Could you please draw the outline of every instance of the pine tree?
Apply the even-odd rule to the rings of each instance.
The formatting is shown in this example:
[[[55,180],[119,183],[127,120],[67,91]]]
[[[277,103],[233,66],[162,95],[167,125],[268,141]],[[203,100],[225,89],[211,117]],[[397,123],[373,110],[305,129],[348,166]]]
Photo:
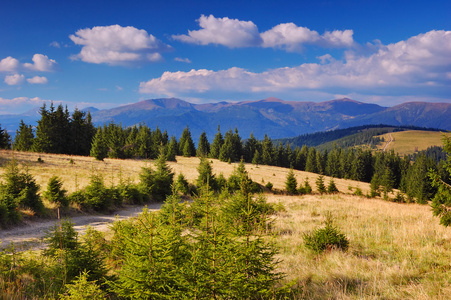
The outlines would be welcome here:
[[[167,149],[166,158],[167,161],[176,161],[177,149],[178,147],[176,138],[173,136],[172,135]]]
[[[140,124],[138,128],[138,134],[136,138],[136,140],[137,146],[136,144],[137,152],[137,157],[141,158],[145,158],[147,159],[151,157],[152,147],[152,143],[151,138],[152,134],[151,130],[148,126]]]
[[[94,157],[95,159],[103,161],[103,159],[107,157],[108,153],[108,149],[106,143],[104,135],[104,130],[99,126],[93,140],[90,152],[90,156]]]
[[[47,189],[43,194],[44,198],[46,198],[49,202],[58,204],[59,206],[66,207],[70,204],[69,203],[67,196],[67,192],[66,190],[62,188],[62,184],[61,179],[56,176],[52,176],[49,180],[47,187]]]
[[[191,135],[191,133],[188,126],[183,130],[182,135],[179,141],[179,154],[184,155],[182,156],[188,157],[195,156],[196,154],[196,149],[193,141]]]
[[[197,156],[202,156],[207,157],[210,152],[210,144],[207,138],[206,132],[204,131],[203,131],[199,138],[198,146],[197,151]]]
[[[429,175],[432,181],[434,187],[439,188],[435,196],[432,200],[432,204],[431,204],[433,215],[440,218],[440,223],[446,227],[451,225],[451,186],[450,182],[445,181],[443,177],[437,174],[437,172],[430,172]],[[444,149],[447,153],[447,160],[445,165],[445,169],[449,177],[451,174],[451,137],[444,135],[442,140],[444,145]]]
[[[51,119],[51,114],[54,110],[53,104],[52,102],[50,108],[51,108],[50,112],[46,109],[46,104],[44,103],[40,110],[41,119],[38,122],[36,129],[36,134],[35,138],[33,142],[33,146],[32,148],[34,152],[51,152],[51,149],[53,149],[53,145],[50,143],[52,142],[50,137],[52,128]]]
[[[327,188],[327,193],[338,193],[339,191],[333,179],[334,178],[331,178],[329,184]]]
[[[246,140],[243,150],[243,155],[246,162],[252,162],[254,158],[256,152],[259,151],[261,154],[261,146],[257,139],[255,137],[251,131],[250,137]],[[258,164],[261,162],[257,162],[254,164]]]
[[[285,183],[286,190],[289,194],[293,195],[297,194],[297,182],[293,169],[290,169],[290,170],[287,175]]]
[[[317,191],[321,194],[325,193],[326,192],[326,188],[324,182],[324,177],[323,175],[319,175],[317,178],[316,183]]]
[[[262,164],[267,165],[272,165],[274,164],[273,153],[273,145],[271,140],[265,133],[264,141],[263,139],[262,146],[262,154],[261,156]]]
[[[21,120],[18,131],[17,129],[16,132],[16,136],[14,142],[14,149],[18,151],[31,151],[32,149],[34,137],[33,130],[31,125],[27,125]]]
[[[210,155],[208,155],[212,158],[219,158],[221,148],[224,142],[223,136],[222,135],[220,131],[220,127],[218,124],[218,130],[211,145],[210,150]]]
[[[90,113],[86,114],[85,112],[81,111],[76,108],[72,115],[70,122],[70,148],[68,153],[75,155],[89,155],[93,139],[96,132],[96,129],[91,122],[91,117]]]
[[[201,157],[200,156],[200,161],[199,165],[197,169],[199,174],[195,184],[199,187],[202,187],[208,185],[211,191],[216,189],[216,182],[214,174],[212,172],[212,168],[210,163],[207,158]]]
[[[0,149],[10,149],[11,147],[11,138],[7,131],[6,130],[1,128],[1,124],[0,127]]]
[[[309,148],[307,156],[306,161],[305,171],[308,172],[314,173],[318,173],[319,171],[317,164],[316,156],[317,156],[315,147],[314,149],[313,147]]]
[[[155,164],[156,170],[153,174],[154,189],[153,187],[152,191],[152,199],[155,201],[164,201],[168,195],[172,193],[173,178],[174,174],[171,170],[167,164],[165,155],[162,146],[160,150],[160,154]]]

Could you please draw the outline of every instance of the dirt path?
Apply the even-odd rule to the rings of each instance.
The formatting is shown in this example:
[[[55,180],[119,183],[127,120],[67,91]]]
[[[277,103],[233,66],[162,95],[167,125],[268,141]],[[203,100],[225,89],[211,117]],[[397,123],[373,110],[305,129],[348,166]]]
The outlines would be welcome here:
[[[0,230],[0,249],[4,249],[12,243],[14,243],[16,250],[42,249],[45,245],[42,240],[42,239],[48,229],[49,230],[55,224],[56,220],[52,220],[50,221],[29,221],[19,227],[6,230]],[[72,217],[71,220],[74,224],[74,228],[78,233],[82,232],[86,229],[87,225],[91,225],[96,230],[104,232],[108,230],[110,224],[116,220],[123,220],[137,215],[142,212],[143,208],[146,207],[151,210],[158,210],[161,206],[161,204],[151,204],[146,206],[130,206],[115,212],[114,214],[106,215],[91,215]]]
[[[388,142],[384,147],[382,151],[385,152],[386,150],[389,145],[393,140],[391,133],[389,133],[390,140]]]

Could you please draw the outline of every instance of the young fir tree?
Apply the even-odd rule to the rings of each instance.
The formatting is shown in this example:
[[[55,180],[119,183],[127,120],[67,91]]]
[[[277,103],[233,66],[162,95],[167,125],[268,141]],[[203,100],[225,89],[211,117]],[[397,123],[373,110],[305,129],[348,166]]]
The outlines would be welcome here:
[[[33,141],[34,137],[33,130],[31,125],[27,125],[21,120],[18,131],[16,129],[16,134],[14,142],[14,149],[18,151],[31,151],[33,145]]]
[[[451,184],[447,182],[440,176],[435,172],[430,172],[429,175],[431,179],[434,186],[438,188],[438,190],[435,196],[432,200],[431,208],[432,206],[433,215],[440,218],[440,223],[446,227],[451,225]],[[451,175],[451,137],[445,135],[442,140],[444,145],[444,149],[447,153],[447,160],[445,165],[445,169],[448,174],[448,176]]]
[[[335,183],[333,178],[331,178],[327,188],[327,193],[331,193],[330,194],[334,193],[338,193],[339,191]]]
[[[196,182],[197,187],[202,187],[208,185],[211,191],[216,189],[216,180],[214,175],[212,172],[212,168],[210,163],[207,158],[201,157],[200,158],[200,162],[198,167],[197,170],[199,174],[197,179]]]
[[[326,188],[324,182],[324,177],[323,175],[319,175],[317,178],[316,183],[317,191],[321,194],[325,193],[326,192]]]
[[[55,203],[60,206],[64,207],[68,207],[69,203],[66,190],[62,188],[62,183],[60,179],[56,176],[52,176],[49,180],[47,187],[47,189],[43,194],[44,198],[45,198],[50,202]]]
[[[152,199],[155,201],[162,201],[166,199],[166,197],[172,193],[173,178],[174,174],[171,170],[167,164],[165,155],[163,151],[163,146],[160,150],[160,154],[155,164],[156,170],[153,174],[153,180],[154,186],[152,190]]]
[[[103,161],[103,159],[107,157],[108,153],[108,149],[106,143],[104,134],[104,130],[99,126],[93,140],[90,152],[90,156],[94,157],[95,159]]]
[[[293,195],[297,194],[297,182],[293,169],[292,170],[291,168],[286,177],[285,185],[287,193]]]

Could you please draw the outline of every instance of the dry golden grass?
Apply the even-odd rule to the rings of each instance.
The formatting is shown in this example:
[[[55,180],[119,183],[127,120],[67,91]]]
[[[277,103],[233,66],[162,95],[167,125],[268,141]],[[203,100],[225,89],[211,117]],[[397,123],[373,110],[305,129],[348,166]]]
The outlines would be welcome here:
[[[354,299],[358,298],[375,299],[451,299],[451,230],[440,225],[438,219],[433,217],[429,206],[414,204],[398,204],[377,199],[371,199],[341,194],[329,196],[310,195],[301,197],[272,195],[267,197],[270,202],[280,202],[286,207],[286,212],[280,212],[275,220],[276,243],[280,246],[281,270],[288,275],[286,280],[294,282],[301,291],[296,297],[306,299]],[[335,224],[351,240],[348,252],[333,251],[317,256],[307,250],[303,245],[303,233],[324,226],[325,214],[330,211],[334,217]]]
[[[371,199],[344,194],[328,195],[289,196],[281,195],[266,195],[269,202],[282,204],[285,210],[276,214],[274,221],[275,242],[279,246],[281,263],[278,269],[286,274],[285,282],[291,282],[298,291],[294,299],[451,299],[451,230],[440,225],[438,219],[433,217],[429,206],[414,204],[399,204],[377,199]],[[103,175],[107,184],[117,184],[121,177],[137,182],[141,167],[153,165],[153,161],[135,160],[114,160],[106,159],[103,163],[87,157],[0,151],[0,164],[14,157],[23,165],[26,165],[44,190],[50,177],[54,175],[61,176],[65,189],[73,191],[88,184],[90,175],[94,172]],[[324,226],[325,214],[332,212],[336,225],[350,239],[350,246],[347,252],[332,251],[319,255],[315,255],[303,246],[303,234],[316,228]],[[264,185],[268,182],[273,183],[275,189],[283,190],[288,169],[247,164],[246,169],[253,180]],[[176,174],[183,173],[188,180],[192,182],[197,178],[198,158],[177,157],[177,163],[168,163]],[[353,193],[349,188],[359,187],[365,194],[369,192],[369,184],[341,179],[334,179],[340,192]],[[237,165],[211,160],[214,173],[228,177]],[[294,171],[299,185],[306,177],[315,191],[315,181],[318,175],[300,171]],[[40,156],[44,163],[36,162]],[[329,183],[329,178],[325,177],[325,185]],[[72,158],[74,165],[68,162]]]
[[[133,182],[138,182],[140,172],[142,167],[154,167],[154,161],[138,160],[105,159],[104,161],[98,161],[91,157],[50,154],[42,154],[27,152],[21,152],[5,150],[0,150],[0,161],[4,163],[8,160],[14,158],[23,166],[27,166],[30,172],[41,187],[41,189],[45,189],[50,178],[55,175],[61,178],[63,183],[64,188],[70,192],[80,189],[89,184],[89,179],[92,174],[99,174],[104,177],[105,184],[110,185],[112,184],[117,185],[120,180],[129,180]],[[284,190],[288,169],[284,168],[269,166],[246,164],[246,168],[252,180],[263,185],[270,181],[273,184],[275,189]],[[186,158],[188,157],[177,156],[177,162],[168,162],[168,164],[176,175],[182,172],[188,181],[194,182],[198,175],[197,168],[199,164],[199,159],[195,157]],[[340,179],[333,179],[341,192],[350,193],[349,187],[355,188],[358,187],[366,194],[370,191],[369,184],[355,181]],[[213,172],[217,176],[222,173],[226,178],[230,176],[237,165],[236,163],[231,164],[214,159],[211,159]],[[307,177],[311,186],[315,189],[315,181],[318,176],[317,174],[294,170],[298,183],[303,183]],[[325,183],[327,187],[330,178],[325,176]],[[38,163],[38,158],[42,159],[44,163]],[[0,168],[0,175],[4,170]],[[73,164],[69,163],[72,158]]]
[[[443,144],[441,139],[443,138],[443,133],[439,132],[423,131],[419,131],[413,130],[411,131],[407,131],[397,132],[391,133],[393,140],[389,145],[386,150],[387,151],[393,150],[401,155],[412,154],[418,151],[426,150],[428,147],[435,146],[442,146]],[[378,149],[383,149],[386,144],[390,141],[390,134],[388,133],[378,137],[383,137],[385,141],[378,145]]]

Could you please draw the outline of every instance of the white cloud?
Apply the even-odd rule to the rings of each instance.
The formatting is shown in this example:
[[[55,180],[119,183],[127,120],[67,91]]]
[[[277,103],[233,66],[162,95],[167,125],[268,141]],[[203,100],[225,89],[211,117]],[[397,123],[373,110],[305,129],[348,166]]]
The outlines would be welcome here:
[[[20,74],[16,74],[12,75],[9,75],[5,77],[4,82],[9,85],[17,85],[21,84],[24,80],[24,75]]]
[[[200,30],[188,31],[188,35],[172,35],[173,38],[183,42],[203,45],[212,44],[222,45],[231,48],[252,47],[283,48],[289,51],[301,51],[304,44],[312,44],[324,47],[351,47],[354,43],[352,30],[344,30],[327,31],[322,35],[315,31],[304,27],[300,27],[292,23],[283,23],[275,26],[266,32],[260,33],[257,27],[253,22],[226,18],[216,18],[212,15],[208,16],[201,15],[201,17],[197,20],[201,28]]]
[[[174,60],[180,62],[191,63],[191,60],[187,58],[183,58],[178,57],[174,58]]]
[[[202,15],[197,21],[202,29],[188,32],[188,35],[173,35],[172,37],[183,42],[191,43],[203,45],[212,44],[224,45],[230,48],[259,46],[262,42],[257,26],[252,21],[241,21],[236,19],[222,18],[215,18],[213,15],[207,16]]]
[[[54,71],[55,68],[57,64],[55,60],[51,59],[49,59],[46,55],[40,54],[34,54],[33,58],[32,59],[33,63],[26,63],[25,62],[24,67],[30,70],[36,71],[47,72]]]
[[[35,84],[46,84],[48,83],[48,79],[45,77],[35,76],[32,78],[28,78],[27,81],[28,83]]]
[[[73,59],[79,59],[85,62],[98,64],[105,63],[111,65],[122,65],[137,62],[149,61],[154,62],[162,59],[161,52],[168,51],[171,47],[166,45],[144,30],[140,30],[133,27],[122,27],[118,25],[113,25],[109,26],[100,26],[78,30],[74,35],[70,35],[70,39],[76,44],[82,46],[81,52],[71,57]]]
[[[50,43],[49,46],[57,48],[61,48],[61,46],[59,42],[55,41],[54,41]]]
[[[0,72],[13,72],[17,70],[19,66],[19,61],[16,59],[10,56],[9,56],[1,60],[0,61]]]
[[[204,70],[192,70],[188,72],[166,72],[159,78],[152,79],[146,82],[141,82],[139,92],[144,93],[171,96],[205,94],[209,92],[239,92],[294,93],[307,90],[329,90],[360,91],[360,93],[389,93],[402,91],[408,94],[420,89],[433,93],[448,91],[451,81],[448,75],[451,69],[451,31],[431,31],[397,43],[383,46],[376,52],[370,55],[348,55],[345,60],[335,60],[329,55],[320,56],[321,64],[314,63],[302,64],[298,66],[273,69],[260,73],[255,73],[239,68],[233,68],[218,71]]]

